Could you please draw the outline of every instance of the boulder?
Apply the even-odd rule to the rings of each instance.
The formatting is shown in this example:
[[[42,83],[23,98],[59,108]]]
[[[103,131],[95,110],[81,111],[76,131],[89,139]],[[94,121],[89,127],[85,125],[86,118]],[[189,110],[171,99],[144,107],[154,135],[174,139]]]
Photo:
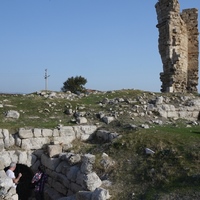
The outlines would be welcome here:
[[[9,118],[18,119],[20,117],[20,113],[14,110],[9,110],[8,112],[7,110],[6,117]]]

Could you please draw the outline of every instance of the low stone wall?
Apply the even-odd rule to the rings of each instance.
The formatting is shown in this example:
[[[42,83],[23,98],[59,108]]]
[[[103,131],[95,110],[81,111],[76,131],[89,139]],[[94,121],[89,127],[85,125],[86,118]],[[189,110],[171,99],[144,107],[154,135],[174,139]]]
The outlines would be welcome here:
[[[165,103],[167,99],[165,99],[161,96],[147,105],[146,109],[149,113],[149,111],[153,112],[152,111],[159,113],[160,116],[165,118],[180,119],[185,119],[193,121],[194,120],[198,120],[200,116],[200,99],[198,98],[190,99],[186,101],[181,104],[175,106],[175,105],[169,103]]]
[[[107,190],[101,188],[102,182],[98,176],[93,170],[93,165],[95,161],[95,156],[90,154],[81,155],[70,153],[63,153],[63,149],[70,147],[71,142],[76,139],[79,139],[84,141],[90,139],[97,129],[97,126],[70,126],[68,127],[63,127],[59,129],[20,129],[18,133],[12,134],[11,135],[7,129],[0,129],[0,146],[1,150],[0,155],[0,194],[2,199],[8,199],[13,200],[18,199],[16,192],[12,187],[12,182],[6,175],[4,171],[5,167],[9,166],[10,162],[14,162],[25,165],[31,168],[34,173],[40,164],[44,165],[49,178],[45,190],[45,199],[50,200],[66,199],[67,200],[79,200],[83,199],[87,200],[98,199],[105,200],[109,198],[109,194]],[[16,148],[16,150],[9,150],[12,149]]]

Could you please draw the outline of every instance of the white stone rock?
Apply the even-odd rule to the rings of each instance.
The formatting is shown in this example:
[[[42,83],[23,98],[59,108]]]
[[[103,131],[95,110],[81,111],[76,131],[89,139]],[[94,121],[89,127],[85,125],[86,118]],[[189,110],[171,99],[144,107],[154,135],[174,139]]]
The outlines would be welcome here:
[[[4,139],[4,144],[5,148],[11,147],[10,146],[10,135],[8,130],[7,129],[3,129],[2,132]]]
[[[78,117],[77,119],[76,117],[76,122],[79,124],[87,124],[87,119],[84,117]]]
[[[8,151],[3,151],[5,152],[0,152],[0,162],[5,166],[3,167],[8,167],[9,166],[11,162],[11,158],[10,155]]]
[[[93,191],[97,188],[101,186],[102,182],[95,172],[90,173],[85,175],[83,175],[83,183],[82,187],[86,189],[86,190]]]
[[[2,139],[0,139],[0,151],[1,153],[4,149],[4,140]]]
[[[62,146],[60,145],[48,145],[47,152],[50,158],[51,157],[58,156],[61,152],[62,154]]]
[[[10,157],[12,162],[18,163],[18,155],[19,157],[18,152],[17,150],[10,150],[12,151],[8,151],[9,155],[9,157]]]
[[[53,137],[58,137],[59,135],[59,130],[57,129],[53,129],[53,134],[52,132]]]
[[[72,143],[72,141],[76,140],[75,139],[75,136],[71,135],[73,136],[67,136],[57,137],[53,137],[52,142],[53,140],[54,144],[57,144],[64,145]]]
[[[45,137],[51,137],[53,132],[51,129],[42,129],[42,136]]]
[[[155,153],[154,151],[148,148],[145,148],[145,150],[146,154],[150,154],[151,155]]]
[[[42,137],[42,130],[38,128],[34,128],[33,131],[33,132],[34,137],[38,138],[36,137]]]
[[[111,116],[105,116],[102,118],[103,122],[105,122],[106,124],[110,124],[113,120],[114,122],[115,118]]]
[[[74,131],[72,126],[63,126],[60,128],[60,132],[65,135],[66,134],[70,134],[68,135],[74,134]]]
[[[8,118],[12,118],[17,119],[20,117],[20,113],[14,110],[9,110],[6,114],[7,119]]]
[[[26,166],[27,162],[27,152],[25,151],[17,151],[18,155],[18,162],[21,164],[25,164]]]
[[[0,129],[0,139],[3,139],[4,137],[2,131],[2,129]]]
[[[21,139],[32,138],[33,138],[33,133],[31,129],[27,129],[21,128],[19,130],[19,136]]]
[[[45,145],[50,143],[50,139],[48,138],[32,138],[28,139],[23,139],[22,141],[21,148],[25,150],[30,150],[39,149],[43,147]]]
[[[0,178],[1,176],[0,181],[0,187],[4,188],[4,192],[7,193],[8,189],[12,187],[13,186],[13,182],[12,179],[7,176],[4,170],[0,170]]]
[[[106,200],[110,198],[112,196],[109,195],[109,191],[105,189],[101,188],[96,188],[94,192],[93,191],[91,200]]]
[[[74,126],[73,128],[75,132],[76,136],[77,139],[81,139],[81,141],[85,141],[91,138],[92,138],[93,133],[97,130],[97,126],[91,125],[82,125],[80,126]]]

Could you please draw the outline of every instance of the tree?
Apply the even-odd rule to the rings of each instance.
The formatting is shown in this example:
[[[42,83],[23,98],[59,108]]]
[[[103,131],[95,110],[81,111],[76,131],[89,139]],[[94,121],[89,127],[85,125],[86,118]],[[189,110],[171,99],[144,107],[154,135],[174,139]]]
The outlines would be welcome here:
[[[70,91],[74,93],[79,92],[83,92],[85,91],[85,87],[83,86],[87,83],[87,79],[83,78],[85,77],[79,76],[75,76],[77,77],[72,77],[67,79],[63,84],[63,88],[62,86],[61,91],[65,92]]]

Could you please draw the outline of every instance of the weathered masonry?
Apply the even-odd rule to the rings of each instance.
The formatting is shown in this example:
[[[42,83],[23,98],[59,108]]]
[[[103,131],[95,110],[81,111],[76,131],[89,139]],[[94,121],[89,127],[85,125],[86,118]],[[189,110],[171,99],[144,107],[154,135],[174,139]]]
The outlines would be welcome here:
[[[110,198],[109,191],[103,188],[106,180],[102,180],[93,169],[93,165],[96,159],[95,155],[89,154],[77,154],[68,150],[73,146],[72,143],[75,140],[87,141],[93,136],[101,138],[101,136],[107,138],[114,138],[114,134],[107,131],[97,130],[97,126],[91,125],[77,126],[64,126],[58,129],[39,129],[41,128],[27,129],[21,128],[16,133],[12,134],[6,129],[0,129],[0,200],[33,200],[32,193],[32,189],[29,187],[34,173],[36,172],[39,165],[43,165],[48,176],[48,182],[45,184],[44,195],[45,200],[92,200],[106,200]],[[16,189],[12,187],[13,185],[12,179],[7,177],[5,172],[11,161],[18,163],[15,172],[16,177],[21,172],[22,176]],[[102,155],[102,161],[100,162],[106,163],[106,167],[108,167],[108,162],[111,159],[106,155]]]
[[[198,58],[199,54],[198,29],[198,11],[196,8],[188,9],[183,10],[180,14],[180,6],[178,0],[159,0],[155,6],[156,7],[157,17],[158,22],[157,27],[159,30],[159,51],[163,65],[163,72],[160,73],[160,79],[162,83],[161,92],[197,92],[198,80]]]

